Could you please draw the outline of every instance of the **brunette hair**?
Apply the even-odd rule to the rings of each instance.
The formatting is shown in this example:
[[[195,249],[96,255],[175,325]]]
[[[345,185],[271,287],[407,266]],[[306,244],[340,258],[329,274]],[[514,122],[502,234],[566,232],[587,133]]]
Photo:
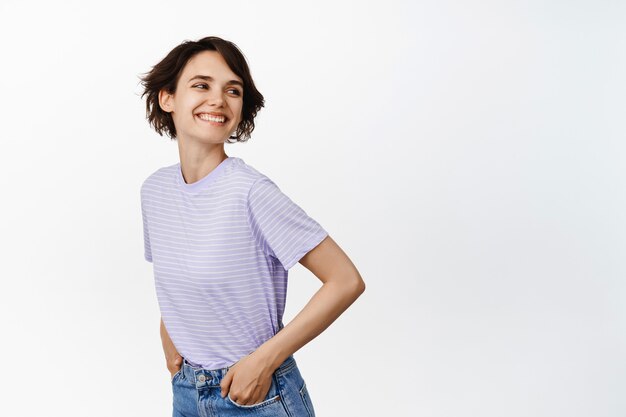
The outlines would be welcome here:
[[[242,119],[237,128],[235,136],[231,136],[227,139],[228,143],[244,142],[248,140],[255,126],[254,119],[257,113],[264,105],[264,97],[256,88],[244,55],[234,43],[215,36],[209,36],[196,41],[186,40],[172,50],[144,76],[140,78],[144,91],[141,96],[147,95],[146,108],[146,117],[158,134],[162,136],[164,131],[173,141],[176,137],[176,130],[171,113],[163,111],[159,104],[159,91],[164,89],[171,94],[175,93],[178,80],[187,62],[198,53],[206,50],[215,51],[221,54],[231,70],[243,80],[243,96]]]

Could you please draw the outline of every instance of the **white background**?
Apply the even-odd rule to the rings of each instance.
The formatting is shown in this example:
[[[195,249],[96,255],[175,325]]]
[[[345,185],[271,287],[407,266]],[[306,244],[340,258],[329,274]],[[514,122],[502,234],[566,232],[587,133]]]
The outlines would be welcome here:
[[[4,0],[0,4],[0,92],[1,143],[0,304],[2,370],[0,412],[1,416],[171,416],[171,388],[159,337],[159,316],[151,265],[143,259],[139,189],[143,180],[158,168],[178,162],[177,145],[148,127],[138,78],[181,41],[215,35],[235,42],[245,53],[257,86],[267,99],[250,142],[226,146],[226,151],[268,175],[294,200],[325,227],[356,264],[367,286],[365,293],[323,333],[295,353],[319,417],[350,416],[622,416],[626,414],[626,251],[625,144],[626,5],[617,1],[550,1],[208,2],[23,2]],[[291,270],[285,325],[322,284],[299,264]]]

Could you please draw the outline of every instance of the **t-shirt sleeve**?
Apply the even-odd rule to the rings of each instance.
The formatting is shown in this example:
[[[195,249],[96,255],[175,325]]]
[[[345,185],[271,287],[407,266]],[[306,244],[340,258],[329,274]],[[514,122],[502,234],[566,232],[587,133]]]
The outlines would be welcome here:
[[[328,234],[326,230],[300,207],[281,191],[277,185],[267,177],[261,177],[254,182],[248,194],[248,220],[254,237],[257,243],[266,254],[278,260],[286,271],[294,265],[307,253],[319,244]]]
[[[150,240],[149,234],[149,230],[147,218],[146,205],[144,196],[142,187],[141,194],[141,207],[143,227],[144,256],[144,259],[149,262],[152,262],[152,256]]]

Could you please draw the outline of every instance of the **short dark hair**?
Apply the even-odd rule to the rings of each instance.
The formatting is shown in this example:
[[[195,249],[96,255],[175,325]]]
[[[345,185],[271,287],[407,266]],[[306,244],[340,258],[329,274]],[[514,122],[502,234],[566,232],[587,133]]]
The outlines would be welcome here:
[[[178,80],[187,62],[195,55],[205,50],[216,51],[221,54],[231,70],[243,80],[243,95],[242,118],[237,128],[235,136],[231,136],[227,139],[228,143],[244,142],[249,139],[255,126],[254,119],[257,113],[264,105],[264,97],[256,88],[244,55],[234,43],[216,36],[210,36],[194,41],[186,40],[172,50],[144,76],[140,77],[144,90],[140,97],[147,95],[146,108],[146,117],[158,134],[163,136],[163,131],[174,141],[177,134],[171,113],[163,111],[159,104],[159,92],[164,89],[171,94],[175,93]]]

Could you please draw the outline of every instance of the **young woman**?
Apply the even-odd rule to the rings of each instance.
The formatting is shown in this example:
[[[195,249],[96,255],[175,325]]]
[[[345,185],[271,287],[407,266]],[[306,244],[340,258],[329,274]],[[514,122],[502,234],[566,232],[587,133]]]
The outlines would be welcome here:
[[[283,193],[271,179],[242,160],[225,154],[224,142],[246,142],[254,128],[254,118],[264,103],[264,98],[254,85],[246,60],[235,44],[218,37],[207,37],[196,41],[186,41],[176,47],[141,79],[147,96],[147,118],[158,133],[177,141],[180,162],[158,169],[142,183],[141,192],[145,259],[153,263],[156,293],[161,313],[161,333],[167,366],[172,376],[173,396],[173,416],[315,416],[312,399],[292,354],[323,331],[363,293],[365,285],[355,266],[322,226]],[[288,271],[298,261],[324,283],[299,314],[285,327],[282,320],[286,299]]]

